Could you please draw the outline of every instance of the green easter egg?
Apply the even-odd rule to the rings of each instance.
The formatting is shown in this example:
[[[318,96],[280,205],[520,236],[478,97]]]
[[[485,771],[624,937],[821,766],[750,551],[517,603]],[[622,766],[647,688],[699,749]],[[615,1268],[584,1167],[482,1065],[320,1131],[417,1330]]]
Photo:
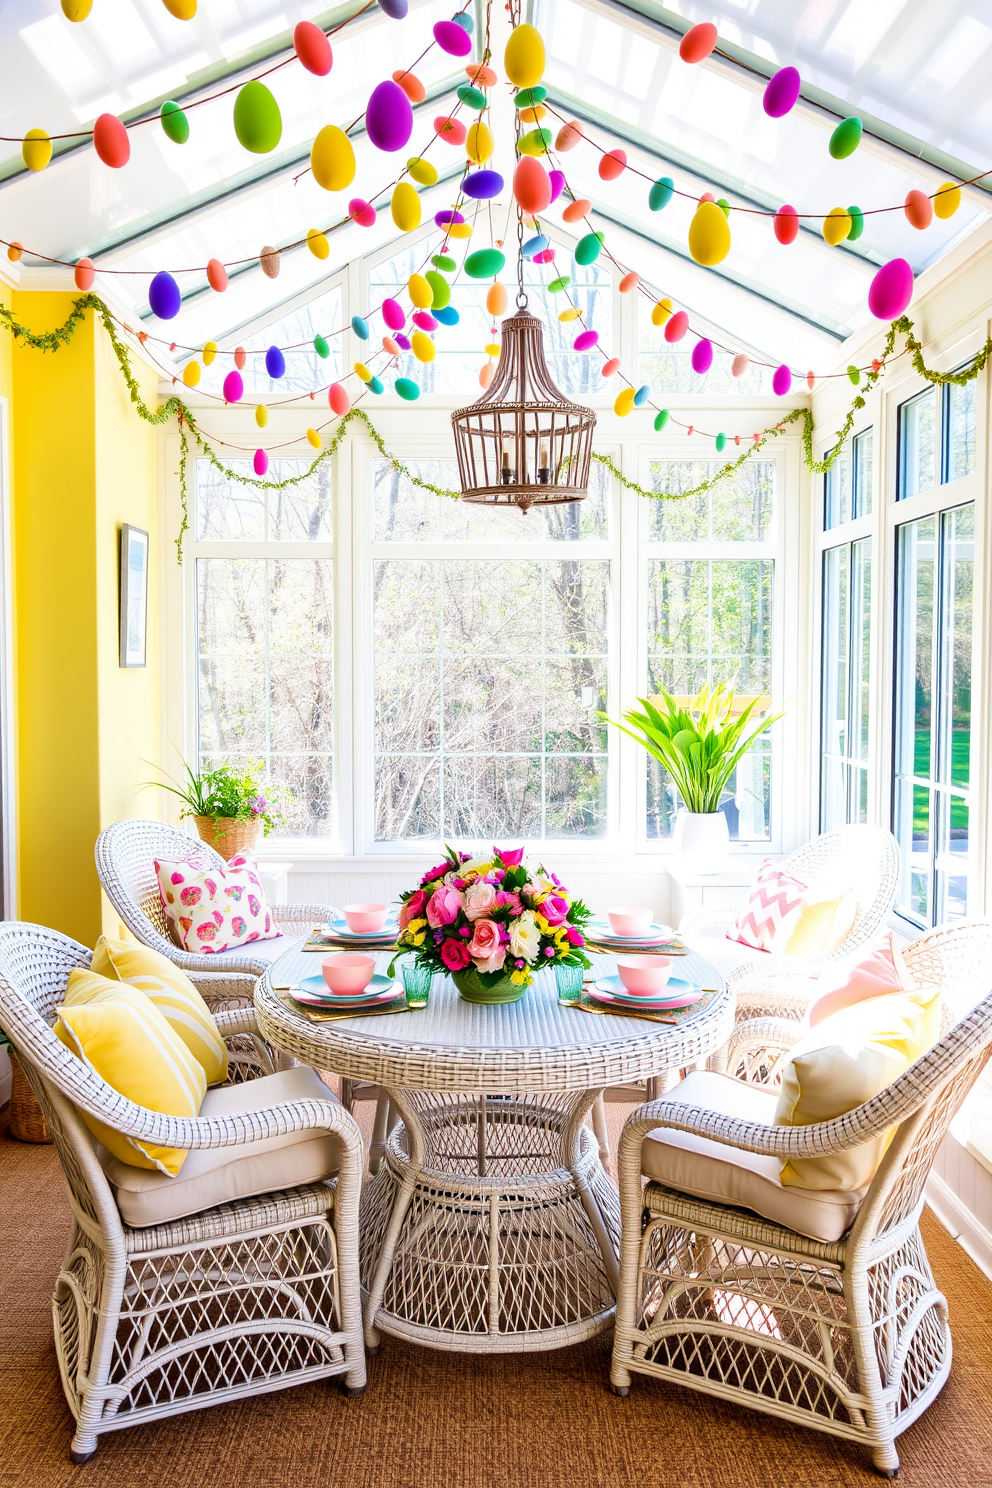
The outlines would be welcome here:
[[[833,131],[830,137],[828,147],[831,157],[838,159],[848,158],[857,148],[862,138],[862,123],[859,117],[853,116],[840,122]]]
[[[654,430],[659,433],[664,429],[669,419],[669,409],[661,409],[658,413],[654,421]]]
[[[851,228],[848,234],[848,241],[852,241],[856,240],[862,236],[864,229],[864,215],[861,209],[856,206],[848,206],[847,211],[851,219]]]
[[[330,349],[326,339],[319,334],[314,337],[314,348],[316,352],[322,359],[326,359],[330,353]]]
[[[549,292],[554,293],[559,293],[565,290],[570,283],[570,276],[563,275],[556,278],[549,283],[548,288]]]
[[[854,365],[850,365],[847,369],[847,374],[852,384],[856,385],[860,384],[861,376],[860,370]]]
[[[528,108],[543,103],[547,97],[547,89],[542,85],[535,86],[520,90],[514,95],[514,105],[518,110]]]
[[[455,270],[456,266],[455,260],[449,256],[444,254],[437,254],[432,257],[431,262],[437,269],[446,272],[451,272]]]
[[[431,309],[444,309],[450,301],[451,289],[447,280],[435,270],[427,270],[424,276],[433,291],[434,296]]]
[[[235,102],[233,119],[236,136],[243,147],[254,153],[269,153],[280,143],[282,131],[282,119],[276,99],[268,88],[260,81],[253,79],[246,83],[239,91]]]
[[[674,181],[668,177],[663,177],[654,183],[649,193],[648,203],[650,211],[658,211],[664,208],[672,199],[674,192]]]
[[[520,137],[517,146],[518,152],[523,155],[538,156],[546,153],[552,142],[552,132],[545,128],[536,128]]]
[[[419,398],[421,389],[419,385],[411,379],[402,377],[395,380],[394,391],[403,399],[407,401],[415,401]]]
[[[492,278],[499,274],[505,266],[505,255],[495,248],[487,248],[478,250],[468,255],[463,263],[466,274],[470,277],[479,279]]]
[[[728,201],[724,198],[719,198],[716,203],[723,212],[725,217],[729,217],[730,206]]]
[[[579,240],[574,251],[575,262],[580,265],[585,266],[592,264],[598,257],[602,248],[601,236],[596,232],[587,234]]]
[[[463,84],[456,89],[457,97],[465,106],[474,111],[480,111],[487,106],[487,100],[484,93],[470,84]]]
[[[167,101],[162,104],[160,115],[162,128],[169,139],[178,144],[185,144],[189,137],[189,124],[187,116],[178,103],[171,101]]]
[[[717,453],[722,453],[726,446],[726,435],[722,432],[717,434],[715,441],[715,448]]]

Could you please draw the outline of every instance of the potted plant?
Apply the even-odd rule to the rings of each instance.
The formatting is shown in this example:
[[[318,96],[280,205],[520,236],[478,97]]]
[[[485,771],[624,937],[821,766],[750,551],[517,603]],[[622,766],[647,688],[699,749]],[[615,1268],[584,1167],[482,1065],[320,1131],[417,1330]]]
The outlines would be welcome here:
[[[153,782],[181,799],[184,804],[181,817],[193,817],[200,838],[213,848],[227,861],[237,854],[254,848],[260,834],[267,835],[274,827],[284,825],[287,818],[273,798],[278,794],[285,797],[288,793],[263,784],[260,777],[261,761],[250,761],[238,768],[227,761],[211,770],[195,770],[185,761],[186,786],[169,778],[173,783]]]
[[[719,808],[728,794],[728,784],[739,762],[757,740],[782,714],[769,715],[747,728],[759,698],[753,698],[735,713],[733,691],[720,682],[712,690],[705,687],[683,709],[670,694],[661,689],[661,708],[649,699],[639,699],[643,712],[632,710],[623,713],[624,724],[600,715],[642,745],[665,768],[682,802],[675,829],[674,846],[684,867],[693,872],[719,872],[725,864],[729,845],[729,833],[726,816]]]

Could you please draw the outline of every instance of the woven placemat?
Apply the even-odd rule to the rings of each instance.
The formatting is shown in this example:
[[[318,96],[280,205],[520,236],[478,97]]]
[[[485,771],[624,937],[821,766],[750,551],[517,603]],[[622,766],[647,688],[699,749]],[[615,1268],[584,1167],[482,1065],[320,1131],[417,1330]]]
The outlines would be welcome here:
[[[649,1021],[676,1026],[690,1020],[693,1016],[706,1009],[720,993],[715,989],[700,989],[704,992],[701,998],[687,1007],[679,1009],[653,1010],[643,1010],[617,1006],[609,1006],[594,1000],[584,991],[576,1002],[565,1005],[577,1008],[588,1013],[636,1019],[640,1021]]]
[[[296,1001],[290,991],[280,990],[276,993],[286,1005],[312,1022],[336,1021],[344,1018],[369,1017],[411,1010],[406,1000],[405,992],[401,989],[390,1002],[366,1008],[361,1007],[329,1012],[324,1012]]]

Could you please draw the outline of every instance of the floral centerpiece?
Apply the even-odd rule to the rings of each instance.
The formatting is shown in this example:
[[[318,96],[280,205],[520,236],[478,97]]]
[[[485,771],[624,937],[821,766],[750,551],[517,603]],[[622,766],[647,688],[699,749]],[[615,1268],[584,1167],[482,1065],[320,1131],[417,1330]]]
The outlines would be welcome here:
[[[398,951],[415,953],[418,964],[450,974],[463,998],[474,1003],[506,1003],[518,1000],[532,980],[535,969],[562,963],[588,967],[583,929],[592,914],[581,900],[573,899],[555,875],[524,864],[524,849],[493,849],[490,853],[474,856],[448,848],[446,859],[423,875],[418,887],[400,895]]]

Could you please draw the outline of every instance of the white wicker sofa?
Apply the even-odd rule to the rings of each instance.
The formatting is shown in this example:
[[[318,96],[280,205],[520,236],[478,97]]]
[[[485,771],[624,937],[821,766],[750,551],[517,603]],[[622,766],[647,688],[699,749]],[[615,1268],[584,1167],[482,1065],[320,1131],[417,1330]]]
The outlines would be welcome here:
[[[76,1421],[71,1458],[82,1463],[94,1454],[100,1434],[208,1405],[331,1376],[342,1376],[347,1394],[361,1394],[366,1381],[358,1273],[358,1211],[362,1164],[362,1141],[355,1121],[310,1068],[296,1067],[208,1091],[197,1119],[168,1118],[126,1100],[61,1043],[51,1028],[72,969],[89,965],[92,953],[59,933],[29,923],[0,923],[0,1018],[47,1119],[68,1186],[72,1212],[69,1240],[53,1298],[55,1344],[66,1399]],[[83,1111],[124,1134],[191,1151],[174,1179],[119,1162],[96,1141],[80,1117]],[[250,1009],[231,1009],[215,1016],[226,1039],[258,1047],[257,1068],[265,1069],[265,1052]]]

